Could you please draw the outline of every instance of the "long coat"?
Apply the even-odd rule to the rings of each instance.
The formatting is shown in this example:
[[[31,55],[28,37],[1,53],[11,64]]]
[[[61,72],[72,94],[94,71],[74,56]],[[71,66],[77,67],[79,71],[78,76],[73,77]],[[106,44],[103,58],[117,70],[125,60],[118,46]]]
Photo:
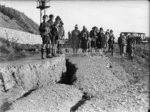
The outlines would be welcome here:
[[[98,33],[97,43],[97,47],[100,48],[104,48],[105,46],[105,37],[104,33]]]
[[[91,47],[94,47],[95,49],[96,45],[97,33],[96,31],[91,30],[90,34],[91,40]]]
[[[80,31],[78,30],[73,30],[71,36],[72,37],[71,40],[72,48],[77,48],[75,49],[79,48],[80,40]]]
[[[80,33],[81,37],[81,48],[83,49],[87,49],[88,48],[88,44],[89,32],[87,31],[81,31],[81,35]]]

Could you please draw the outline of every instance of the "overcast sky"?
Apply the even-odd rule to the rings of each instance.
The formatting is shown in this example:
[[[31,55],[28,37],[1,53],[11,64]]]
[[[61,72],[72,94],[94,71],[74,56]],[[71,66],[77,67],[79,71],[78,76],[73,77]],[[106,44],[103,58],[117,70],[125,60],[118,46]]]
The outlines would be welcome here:
[[[52,0],[50,3],[50,7],[46,12],[48,15],[52,13],[56,16],[59,15],[62,19],[63,20],[66,33],[66,37],[69,30],[70,31],[74,29],[75,24],[78,24],[80,31],[82,28],[84,24],[88,29],[89,30],[94,26],[103,27],[104,30],[111,29],[113,29],[115,34],[116,38],[118,37],[120,32],[128,31],[131,32],[141,32],[146,33],[146,36],[149,36],[149,2],[147,1],[136,1],[115,1],[111,0],[107,1],[93,1],[89,0],[89,1],[84,0],[80,1],[70,0],[58,0],[56,1]],[[39,24],[40,20],[40,12],[36,7],[36,0],[34,1],[25,1],[21,0],[15,1],[10,0],[8,1],[0,0],[0,4],[4,4],[7,6],[12,7],[22,12],[23,12],[37,23]]]

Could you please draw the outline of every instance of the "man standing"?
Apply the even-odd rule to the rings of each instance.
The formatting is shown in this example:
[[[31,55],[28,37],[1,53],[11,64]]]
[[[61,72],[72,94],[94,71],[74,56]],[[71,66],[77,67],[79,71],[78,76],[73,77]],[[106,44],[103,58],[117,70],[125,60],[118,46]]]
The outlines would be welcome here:
[[[48,50],[49,52],[49,56],[52,57],[52,36],[51,32],[53,24],[54,24],[53,19],[54,21],[54,16],[55,15],[51,14],[50,13],[48,23],[50,30],[49,34],[51,41],[51,43]]]
[[[52,56],[56,57],[58,55],[56,53],[58,40],[60,35],[59,34],[59,27],[60,21],[57,21],[57,19],[54,23],[54,24],[51,31],[52,37]]]
[[[71,35],[72,39],[71,37],[71,43],[73,50],[73,56],[75,56],[76,55],[77,57],[77,52],[79,47],[80,41],[80,31],[78,29],[78,25],[75,25],[75,28],[72,32],[72,37]]]
[[[113,51],[114,45],[113,47],[115,36],[114,38],[113,30],[110,30],[109,40],[108,41],[109,46],[108,53],[110,50],[113,57]]]
[[[39,28],[40,34],[42,38],[43,44],[42,42],[41,53],[41,58],[44,59],[44,55],[43,57],[44,53],[44,50],[46,46],[46,58],[50,58],[49,54],[48,56],[49,51],[47,50],[49,50],[49,46],[51,43],[51,41],[49,35],[50,30],[49,27],[48,22],[47,24],[48,17],[49,16],[45,15],[43,17],[43,22],[41,23]]]
[[[121,38],[121,50],[123,58],[126,52],[126,48],[127,44],[125,35],[122,35]]]
[[[103,55],[103,51],[105,43],[105,36],[103,32],[103,28],[100,28],[100,32],[98,34],[97,42],[97,46],[99,50],[100,55]]]
[[[127,39],[127,53],[129,54],[129,58],[133,59],[134,55],[135,43],[135,41],[133,35],[129,35]]]
[[[108,44],[109,34],[109,30],[107,30],[105,34],[105,51],[109,50],[108,49]]]
[[[118,36],[118,43],[120,54],[121,56],[122,54],[122,49],[121,45],[122,45],[121,41],[122,37],[122,35],[121,33],[119,38]]]
[[[63,44],[62,40],[65,35],[65,31],[63,25],[63,23],[60,17],[60,22],[59,29],[58,28],[59,32],[60,37],[59,35],[58,46],[58,54],[62,54],[62,44]]]
[[[89,34],[85,26],[83,26],[83,30],[81,32],[81,47],[84,54],[85,55],[87,55],[88,51],[87,53],[88,46],[88,42]]]
[[[93,27],[91,31],[90,30],[91,43],[91,50],[92,54],[95,54],[96,42],[97,36],[98,38],[97,34],[96,27]]]

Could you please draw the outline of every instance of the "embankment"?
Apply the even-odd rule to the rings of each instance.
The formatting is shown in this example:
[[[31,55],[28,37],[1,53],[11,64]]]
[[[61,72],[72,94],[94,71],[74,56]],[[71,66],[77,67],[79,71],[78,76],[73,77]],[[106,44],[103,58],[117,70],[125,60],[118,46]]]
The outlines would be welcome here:
[[[42,87],[49,84],[50,83],[54,83],[59,81],[61,77],[62,74],[66,72],[66,67],[65,56],[61,55],[63,56],[51,59],[40,60],[36,59],[30,60],[22,60],[14,61],[7,63],[1,63],[0,66],[0,87],[1,93],[9,93],[13,91],[14,92],[18,94],[13,94],[16,96],[12,96],[13,99],[10,100],[12,100],[16,99],[20,97],[24,94],[28,92],[37,88]]]
[[[18,40],[15,42],[22,44],[33,44],[31,45],[36,44],[41,44],[42,43],[42,39],[41,39],[40,35],[37,35],[21,31],[9,29],[8,28],[4,28],[0,27],[0,37],[3,38],[8,39],[10,41]]]

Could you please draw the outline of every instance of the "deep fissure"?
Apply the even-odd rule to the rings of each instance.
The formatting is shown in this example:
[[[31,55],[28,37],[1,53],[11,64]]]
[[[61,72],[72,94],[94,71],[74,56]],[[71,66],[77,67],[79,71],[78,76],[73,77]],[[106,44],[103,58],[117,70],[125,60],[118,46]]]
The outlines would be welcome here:
[[[66,59],[66,69],[67,69],[65,73],[62,74],[61,79],[58,83],[70,85],[74,85],[73,84],[77,79],[77,78],[75,74],[78,68],[77,69],[76,65],[70,62],[69,59]]]
[[[68,58],[67,60],[66,58],[66,72],[62,74],[62,75],[61,79],[58,83],[70,85],[73,85],[76,80],[77,80],[76,73],[77,69],[78,69],[75,64],[71,63]],[[82,97],[75,105],[70,108],[70,112],[74,112],[88,100],[89,100],[94,97],[95,96],[93,96],[90,94],[86,92],[83,92],[83,91],[79,89],[81,91],[82,91],[83,94]]]

